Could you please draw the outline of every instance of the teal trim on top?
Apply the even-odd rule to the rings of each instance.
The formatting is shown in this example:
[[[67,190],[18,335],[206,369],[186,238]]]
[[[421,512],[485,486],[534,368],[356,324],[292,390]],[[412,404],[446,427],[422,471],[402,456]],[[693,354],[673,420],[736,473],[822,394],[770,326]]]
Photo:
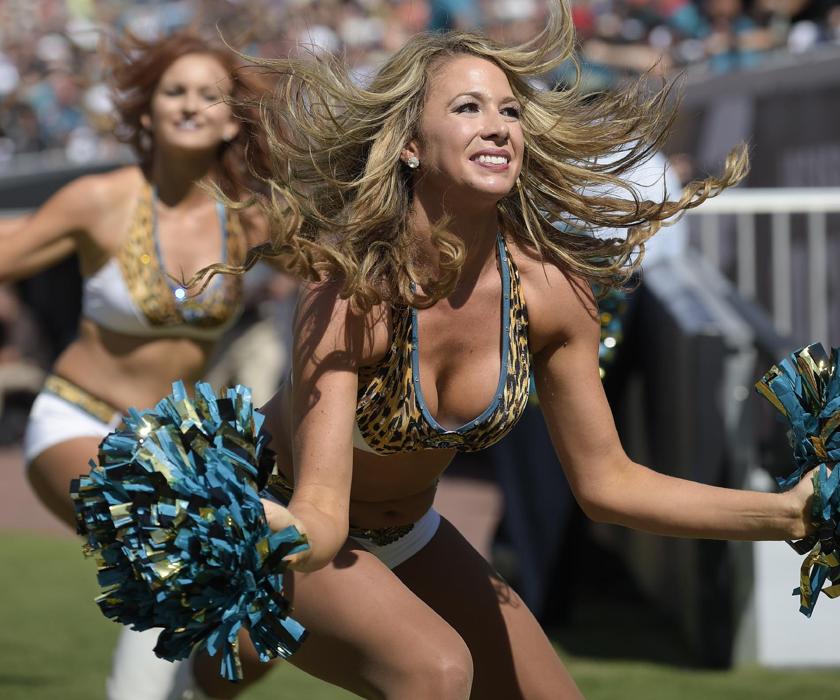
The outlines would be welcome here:
[[[455,429],[449,430],[440,425],[429,411],[422,392],[419,368],[419,339],[416,309],[411,308],[411,336],[412,340],[411,361],[414,386],[418,404],[424,418],[431,427],[441,435],[461,435],[478,426],[493,414],[501,402],[508,372],[509,348],[511,282],[509,265],[503,239],[499,232],[497,242],[502,281],[502,348],[500,374],[495,394],[491,403],[480,415]]]

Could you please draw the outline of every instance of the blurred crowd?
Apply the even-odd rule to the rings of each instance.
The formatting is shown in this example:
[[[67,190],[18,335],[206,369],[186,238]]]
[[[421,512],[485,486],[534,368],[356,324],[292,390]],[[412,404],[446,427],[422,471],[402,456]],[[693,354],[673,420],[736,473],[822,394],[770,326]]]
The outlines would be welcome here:
[[[29,157],[39,172],[46,154],[77,164],[125,158],[127,152],[114,135],[114,118],[103,49],[106,41],[127,31],[147,40],[187,25],[221,36],[250,55],[269,57],[312,52],[332,52],[344,56],[360,83],[413,34],[426,29],[477,28],[505,43],[525,42],[545,27],[546,0],[200,0],[0,0],[0,176],[15,177]],[[692,71],[724,72],[746,68],[773,57],[840,41],[840,0],[572,0],[584,77],[597,90],[624,76],[652,70],[665,74],[690,65]],[[54,290],[52,278],[20,289],[0,287],[0,444],[15,440],[45,368],[74,332],[77,309],[68,309],[59,320],[39,317],[36,309],[56,307],[51,290],[46,303],[38,303],[38,289]],[[281,342],[265,343],[267,335],[287,334],[293,290],[283,281],[264,279],[252,295],[250,310],[228,341],[232,350],[215,364],[213,379],[220,384],[232,381],[271,387],[287,362]],[[275,348],[258,363],[237,363],[235,346]],[[238,376],[243,366],[271,368],[266,377]],[[569,78],[562,73],[546,77],[547,85]],[[78,284],[76,268],[66,273],[69,284]]]
[[[411,35],[425,29],[476,28],[507,43],[526,41],[543,27],[547,0],[201,0],[0,0],[0,169],[16,155],[59,148],[70,161],[82,163],[115,155],[119,146],[113,135],[113,119],[107,76],[101,59],[103,39],[126,30],[147,38],[190,24],[221,33],[229,42],[256,56],[282,56],[297,51],[324,51],[341,53],[361,80]],[[781,52],[803,52],[819,44],[840,43],[840,0],[573,0],[573,14],[579,38],[584,77],[600,87],[626,74],[652,69],[664,73],[684,67],[715,72],[746,68]],[[566,76],[547,76],[556,82]]]

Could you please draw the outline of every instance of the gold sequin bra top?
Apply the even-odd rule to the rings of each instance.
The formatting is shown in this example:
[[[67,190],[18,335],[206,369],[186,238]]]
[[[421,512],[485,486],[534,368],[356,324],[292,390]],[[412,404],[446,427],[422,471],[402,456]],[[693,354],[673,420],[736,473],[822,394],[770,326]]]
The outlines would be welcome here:
[[[200,340],[215,340],[235,321],[241,308],[242,296],[242,280],[240,275],[216,275],[207,287],[198,295],[174,282],[167,273],[161,257],[156,218],[156,196],[152,186],[146,182],[143,188],[125,241],[117,254],[83,282],[82,315],[107,329],[133,336],[163,336],[188,337]],[[220,261],[237,263],[243,259],[245,243],[237,218],[217,202],[217,211],[222,234]]]
[[[503,237],[498,235],[498,261],[502,279],[501,371],[492,402],[478,417],[455,429],[449,430],[440,425],[429,411],[424,399],[420,380],[418,323],[416,309],[406,307],[394,309],[393,339],[390,348],[378,365],[360,370],[354,447],[379,454],[389,454],[435,448],[453,448],[463,451],[476,451],[492,445],[507,434],[521,415],[528,401],[530,381],[530,357],[528,343],[528,319],[518,271],[508,253]]]

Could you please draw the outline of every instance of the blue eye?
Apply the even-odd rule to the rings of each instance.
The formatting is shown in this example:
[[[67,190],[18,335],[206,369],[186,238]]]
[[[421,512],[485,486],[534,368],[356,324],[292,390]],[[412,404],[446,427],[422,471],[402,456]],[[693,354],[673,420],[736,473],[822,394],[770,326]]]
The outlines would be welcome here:
[[[521,109],[518,107],[508,107],[501,110],[504,115],[518,120],[521,116]]]

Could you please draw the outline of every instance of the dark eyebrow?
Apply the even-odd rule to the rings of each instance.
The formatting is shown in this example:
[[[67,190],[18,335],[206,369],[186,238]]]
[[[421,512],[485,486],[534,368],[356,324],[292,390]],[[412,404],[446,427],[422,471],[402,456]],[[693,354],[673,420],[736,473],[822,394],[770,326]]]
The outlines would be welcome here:
[[[197,86],[197,89],[202,90],[211,90],[222,91],[222,81],[216,81],[201,84]],[[174,79],[170,78],[170,79],[160,81],[159,85],[169,87],[184,87],[186,83],[183,79],[178,78]]]
[[[457,95],[450,100],[450,105],[459,98],[469,96],[481,101],[486,100],[486,95],[478,91],[467,91],[469,92],[464,92]],[[512,96],[508,96],[500,99],[500,104],[505,104],[514,103],[519,104],[519,100]]]

